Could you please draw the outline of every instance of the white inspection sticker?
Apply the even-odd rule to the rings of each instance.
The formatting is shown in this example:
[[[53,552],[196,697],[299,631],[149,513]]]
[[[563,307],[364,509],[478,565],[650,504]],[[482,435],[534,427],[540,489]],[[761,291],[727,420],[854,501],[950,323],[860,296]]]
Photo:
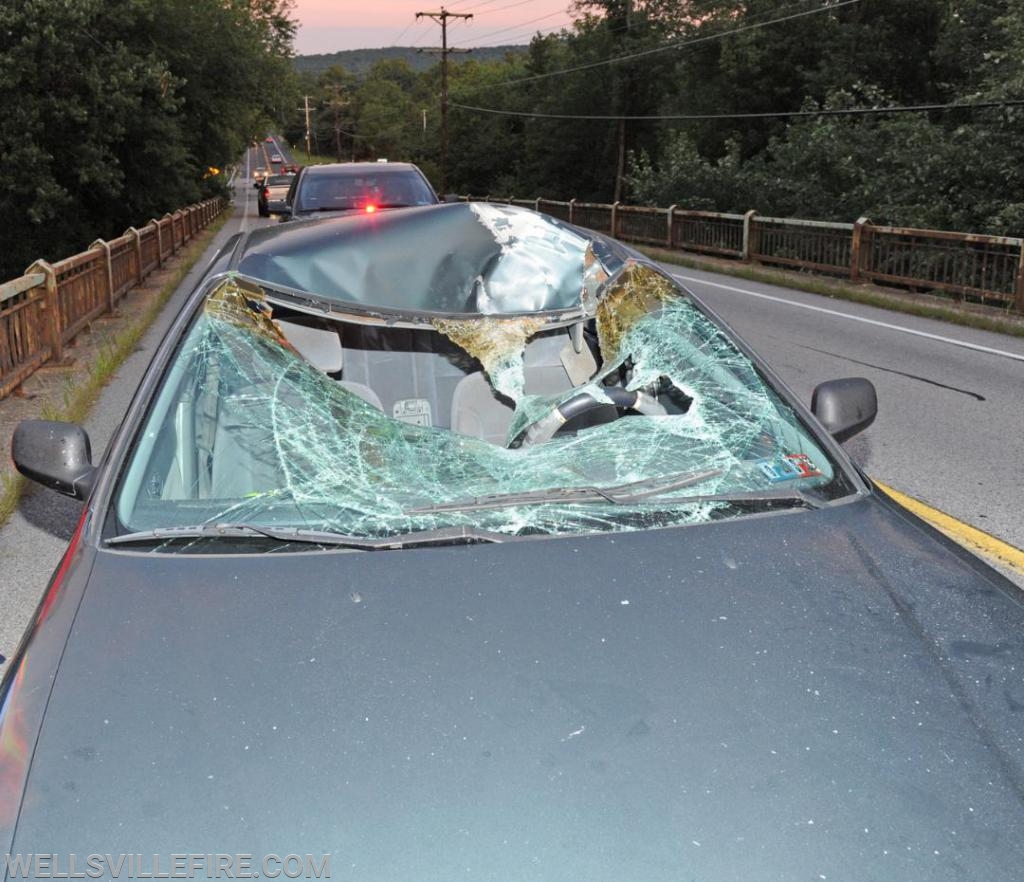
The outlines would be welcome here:
[[[400,421],[423,427],[432,427],[432,416],[430,402],[425,399],[412,398],[399,400],[393,404],[393,418]]]

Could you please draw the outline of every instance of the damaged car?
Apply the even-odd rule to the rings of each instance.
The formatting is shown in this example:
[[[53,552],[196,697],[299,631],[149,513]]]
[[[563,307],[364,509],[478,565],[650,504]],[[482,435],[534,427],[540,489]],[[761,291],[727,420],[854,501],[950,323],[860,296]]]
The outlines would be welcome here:
[[[840,446],[876,418],[875,389],[860,377],[822,382],[806,409],[757,356],[670,274],[622,244],[522,208],[482,203],[452,203],[337,216],[248,231],[226,245],[164,341],[100,464],[82,428],[40,420],[19,425],[11,452],[22,474],[84,502],[82,520],[2,685],[0,835],[8,853],[88,854],[128,842],[145,868],[172,866],[174,854],[329,855],[345,879],[567,880],[1012,878],[1024,863],[1024,605],[1012,583],[878,492]]]

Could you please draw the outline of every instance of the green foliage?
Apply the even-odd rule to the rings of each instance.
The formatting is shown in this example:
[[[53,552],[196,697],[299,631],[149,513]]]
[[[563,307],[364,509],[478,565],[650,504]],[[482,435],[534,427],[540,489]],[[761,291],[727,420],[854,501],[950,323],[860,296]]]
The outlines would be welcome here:
[[[533,39],[525,51],[492,50],[450,56],[447,179],[450,192],[631,202],[850,221],[864,214],[878,222],[1013,235],[1024,235],[1024,167],[1017,158],[1024,133],[1024,107],[869,115],[792,115],[796,112],[1024,99],[1024,0],[867,0],[843,6],[793,0],[575,0],[573,27]],[[306,96],[311,152],[346,160],[385,158],[417,162],[437,186],[441,180],[441,78],[436,56],[376,50],[306,59],[298,73],[291,57],[291,0],[21,0],[0,4],[0,96],[6,119],[0,134],[0,218],[8,232],[0,264],[3,277],[19,274],[35,258],[56,259],[222,188],[223,178],[204,175],[235,160],[248,141],[271,128],[298,146],[307,140]],[[502,110],[483,114],[457,105]]]
[[[639,201],[739,212],[753,208],[765,214],[848,221],[864,215],[879,223],[1015,235],[1024,234],[1024,176],[1017,160],[1024,110],[1010,107],[1003,109],[713,120],[665,130],[657,149],[634,153],[630,168],[635,194]],[[695,99],[677,111],[706,113],[834,110],[1022,98],[1024,88],[1024,0],[973,0],[952,4],[933,2],[865,2],[778,28],[755,29],[721,41],[681,62],[680,73],[691,81],[699,70],[705,86],[679,92]],[[693,33],[700,35],[722,18],[732,28],[777,14],[765,3],[707,2]]]
[[[645,150],[631,157],[630,180],[636,203],[666,206],[674,204],[692,210],[743,211],[750,207],[748,201],[749,192],[742,188],[739,178],[738,147],[734,144],[723,159],[707,159],[701,155],[692,137],[683,131],[668,134],[658,165]]]
[[[341,67],[358,77],[364,77],[375,64],[382,60],[394,60],[403,61],[416,73],[428,72],[437,65],[437,58],[414,47],[403,47],[394,46],[374,49],[355,49],[326,54],[299,55],[294,61],[295,70],[302,75],[310,75],[314,79],[322,73],[332,67]],[[483,63],[501,61],[509,54],[523,54],[526,48],[521,45],[504,45],[500,46],[474,48],[471,54],[451,55],[450,63],[454,66],[473,60]]]
[[[0,104],[5,108],[5,123],[0,132],[0,221],[10,233],[0,256],[0,279],[18,275],[36,258],[56,260],[81,250],[98,237],[113,238],[125,229],[210,194],[216,179],[204,178],[209,166],[223,168],[237,158],[246,142],[282,101],[293,102],[289,53],[294,26],[288,18],[289,0],[24,0],[0,5]]]
[[[447,177],[452,190],[471,194],[609,201],[616,197],[641,203],[848,221],[864,215],[882,223],[1017,235],[1024,232],[1024,169],[1017,160],[1024,109],[834,116],[814,112],[1024,98],[1024,0],[872,0],[820,10],[822,4],[768,0],[576,0],[573,28],[533,39],[526,53],[484,63],[453,56],[449,77],[451,100],[457,105],[499,109],[497,114],[451,107]],[[438,66],[420,72],[395,60],[379,60],[359,78],[349,69],[319,82],[321,140],[329,145],[340,127],[344,158],[388,157],[415,161],[439,179],[440,143]],[[616,181],[621,148],[630,156],[623,188]],[[615,116],[634,117],[620,125]]]

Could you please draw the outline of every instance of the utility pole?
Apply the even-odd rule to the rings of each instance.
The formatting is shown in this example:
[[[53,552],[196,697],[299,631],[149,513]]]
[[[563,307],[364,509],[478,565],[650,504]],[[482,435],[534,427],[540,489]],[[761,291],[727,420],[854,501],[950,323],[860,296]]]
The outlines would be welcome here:
[[[617,203],[622,200],[624,189],[626,142],[626,119],[620,118],[618,122],[618,142],[615,183],[614,187],[613,202]]]
[[[415,18],[428,17],[441,25],[442,31],[442,46],[440,50],[435,49],[419,50],[430,52],[440,52],[441,56],[441,193],[447,192],[447,157],[448,151],[447,98],[447,60],[450,53],[472,51],[467,49],[449,49],[447,43],[447,22],[449,18],[464,19],[472,19],[472,14],[451,13],[442,6],[439,12],[417,12]]]
[[[613,202],[618,203],[624,196],[626,143],[627,135],[625,118],[620,118],[618,124],[616,169]],[[628,111],[633,90],[631,68],[627,65],[617,71],[616,91],[619,96],[618,105],[623,115]],[[633,0],[625,0],[624,17],[625,36],[628,37],[631,30],[633,5]]]
[[[335,144],[337,159],[338,163],[343,161],[341,142],[342,127],[341,122],[341,113],[342,109],[350,104],[350,100],[341,98],[341,86],[335,83],[334,88],[334,98],[330,103],[333,115],[333,123],[335,135]],[[354,153],[354,143],[353,145],[353,155]]]
[[[309,162],[311,158],[311,130],[310,119],[309,96],[304,94],[305,126],[305,139],[307,162]]]

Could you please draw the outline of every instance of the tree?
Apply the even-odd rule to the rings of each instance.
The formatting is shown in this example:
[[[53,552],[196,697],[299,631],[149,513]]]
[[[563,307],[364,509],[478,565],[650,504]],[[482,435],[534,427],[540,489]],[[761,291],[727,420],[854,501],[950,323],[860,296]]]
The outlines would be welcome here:
[[[450,150],[448,176],[450,188],[461,193],[513,195],[525,193],[519,180],[519,171],[522,159],[524,122],[522,118],[510,116],[483,117],[454,108],[449,115],[451,142],[455,149]],[[500,96],[503,106],[517,110],[523,107],[521,90],[504,85],[523,76],[525,69],[522,58],[514,57],[501,62],[480,63],[469,61],[455,66],[450,75],[451,88],[458,101],[463,94],[470,104],[481,94]]]
[[[36,258],[58,259],[87,247],[96,237],[111,238],[130,226],[200,198],[208,165],[222,168],[236,159],[261,120],[268,118],[290,85],[290,43],[294,28],[288,17],[290,0],[27,0],[0,5],[0,97],[5,110],[5,124],[0,133],[0,221],[12,232],[0,257],[0,274],[13,277]]]
[[[28,0],[23,5],[5,4],[0,10],[0,99],[5,109],[5,124],[0,130],[0,218],[9,234],[0,262],[3,277],[18,274],[35,258],[57,259],[82,248],[97,237],[119,232],[128,219],[123,202],[132,185],[140,182],[129,181],[120,159],[127,140],[139,124],[149,125],[164,133],[170,154],[180,153],[182,141],[170,121],[180,106],[173,93],[177,82],[159,55],[121,38],[139,19],[139,8],[126,2],[114,4],[91,0],[71,4],[57,0]]]

